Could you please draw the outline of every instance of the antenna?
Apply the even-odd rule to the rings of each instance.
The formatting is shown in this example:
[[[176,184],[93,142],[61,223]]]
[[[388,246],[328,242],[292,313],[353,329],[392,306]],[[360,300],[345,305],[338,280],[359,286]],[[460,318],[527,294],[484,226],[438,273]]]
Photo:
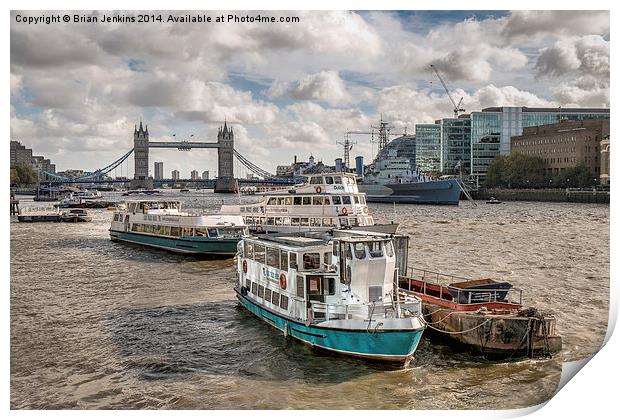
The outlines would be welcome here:
[[[350,152],[355,144],[357,144],[357,142],[353,142],[350,140],[350,136],[351,132],[346,132],[344,136],[344,140],[343,141],[339,141],[335,142],[343,146],[343,164],[345,169],[349,169],[350,167]]]

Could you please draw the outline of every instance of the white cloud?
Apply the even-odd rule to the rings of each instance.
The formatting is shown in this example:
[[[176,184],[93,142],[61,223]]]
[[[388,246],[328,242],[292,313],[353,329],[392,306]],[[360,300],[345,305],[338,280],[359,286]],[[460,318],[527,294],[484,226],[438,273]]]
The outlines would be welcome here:
[[[562,76],[568,74],[593,75],[597,76],[603,81],[609,80],[610,64],[610,42],[605,40],[600,35],[588,35],[577,38],[567,38],[557,41],[553,46],[542,48],[536,64],[536,68],[538,76]]]
[[[274,81],[267,93],[271,96],[287,96],[292,99],[297,100],[307,100],[327,102],[331,105],[338,105],[345,104],[351,101],[352,97],[347,91],[345,84],[336,71],[323,71],[319,73],[308,75],[297,81],[291,82]]]

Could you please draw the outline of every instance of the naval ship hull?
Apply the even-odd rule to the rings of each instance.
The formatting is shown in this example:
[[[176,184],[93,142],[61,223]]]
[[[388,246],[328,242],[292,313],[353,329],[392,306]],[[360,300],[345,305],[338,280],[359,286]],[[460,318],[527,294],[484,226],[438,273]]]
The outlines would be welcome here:
[[[422,204],[458,205],[461,192],[457,179],[447,179],[413,183],[375,184],[370,184],[358,183],[358,187],[360,192],[366,193],[366,201],[371,202]]]

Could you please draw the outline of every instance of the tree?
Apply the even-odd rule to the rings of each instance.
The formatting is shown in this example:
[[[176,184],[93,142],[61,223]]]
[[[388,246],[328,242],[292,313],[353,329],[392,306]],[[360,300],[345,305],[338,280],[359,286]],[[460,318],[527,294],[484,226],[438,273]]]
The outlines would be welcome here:
[[[487,187],[528,188],[542,184],[544,179],[543,174],[543,160],[539,158],[525,155],[518,153],[512,153],[507,156],[498,156],[492,162],[487,171],[485,183]]]
[[[20,183],[20,181],[16,168],[12,167],[10,170],[10,181],[11,185],[18,184]]]
[[[24,185],[33,184],[37,182],[37,174],[31,167],[24,165],[18,165],[11,168],[11,183],[14,179],[16,184]]]
[[[568,187],[577,187],[582,188],[589,187],[595,184],[594,178],[588,167],[583,164],[580,164],[576,166],[567,168],[554,176],[553,181],[554,185],[565,188]]]

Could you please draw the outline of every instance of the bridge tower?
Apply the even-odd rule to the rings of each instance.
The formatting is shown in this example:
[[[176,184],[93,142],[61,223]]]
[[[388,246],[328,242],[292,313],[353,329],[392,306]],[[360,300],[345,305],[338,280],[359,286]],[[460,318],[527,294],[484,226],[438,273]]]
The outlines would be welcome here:
[[[149,153],[149,140],[148,125],[144,129],[141,120],[139,128],[134,127],[134,166],[135,170],[134,174],[134,178],[131,182],[131,189],[137,189],[142,188],[149,189],[153,189],[153,179],[148,177],[149,159],[148,157]]]
[[[236,187],[236,181],[234,178],[233,154],[234,144],[234,136],[232,128],[228,129],[226,121],[224,126],[218,130],[218,178],[216,179],[214,192],[219,193],[227,193],[234,192]]]

